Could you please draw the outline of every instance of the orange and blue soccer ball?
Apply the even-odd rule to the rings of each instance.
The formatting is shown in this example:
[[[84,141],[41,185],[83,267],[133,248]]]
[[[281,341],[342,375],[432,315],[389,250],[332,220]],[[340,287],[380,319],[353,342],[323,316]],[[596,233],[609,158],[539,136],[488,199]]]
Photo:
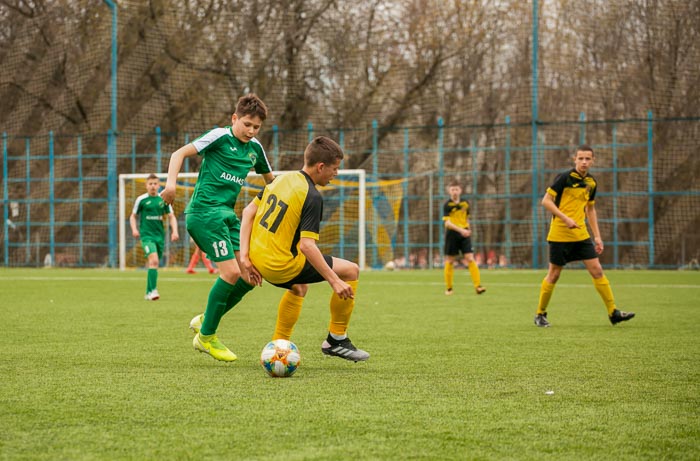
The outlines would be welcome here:
[[[282,339],[277,339],[266,344],[261,353],[260,361],[262,366],[269,375],[273,377],[289,377],[296,371],[300,363],[301,358],[299,350],[295,344],[290,341]]]

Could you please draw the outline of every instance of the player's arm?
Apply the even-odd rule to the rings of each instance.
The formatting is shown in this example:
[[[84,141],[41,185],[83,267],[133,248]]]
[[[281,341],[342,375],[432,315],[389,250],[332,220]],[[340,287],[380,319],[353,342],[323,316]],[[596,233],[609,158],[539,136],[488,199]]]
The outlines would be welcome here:
[[[241,272],[241,276],[251,284],[258,285],[262,285],[262,277],[258,271],[251,262],[249,257],[250,241],[254,219],[258,209],[259,198],[257,197],[244,208],[241,216],[240,233],[240,248],[238,254],[238,261]]]
[[[172,207],[169,206],[170,213],[169,211],[168,216],[171,229],[171,241],[174,242],[179,240],[178,224],[177,219],[174,212],[173,213]]]
[[[180,171],[185,158],[197,155],[198,152],[193,144],[189,143],[175,151],[171,156],[169,163],[167,181],[164,189],[160,194],[164,201],[168,204],[172,204],[175,198],[176,192],[177,176]]]
[[[269,173],[264,173],[261,175],[265,182],[265,184],[269,184],[273,182],[274,178],[274,176],[272,172],[267,172]]]
[[[459,233],[463,236],[465,237],[469,237],[471,233],[472,232],[468,229],[463,228],[454,224],[449,218],[445,218],[445,228],[451,230],[455,231]]]
[[[548,190],[545,194],[541,202],[543,207],[548,211],[560,219],[566,224],[569,229],[580,228],[580,226],[572,219],[565,214],[559,209],[554,201],[554,197]]]
[[[354,298],[354,293],[352,287],[341,279],[326,262],[321,252],[316,243],[315,239],[301,236],[300,241],[299,248],[305,256],[307,260],[331,286],[335,293],[342,299],[349,299]]]
[[[137,215],[134,213],[132,213],[129,219],[133,237],[137,239],[140,237],[140,233],[137,224]]]
[[[603,252],[604,246],[601,236],[598,224],[597,217],[597,212],[593,202],[589,202],[585,209],[587,221],[593,234],[596,253],[600,254]]]

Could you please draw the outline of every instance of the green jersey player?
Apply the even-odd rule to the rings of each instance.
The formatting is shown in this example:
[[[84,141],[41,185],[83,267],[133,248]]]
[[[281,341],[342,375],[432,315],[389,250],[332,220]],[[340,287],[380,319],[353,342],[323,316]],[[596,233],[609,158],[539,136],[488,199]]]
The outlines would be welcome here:
[[[262,144],[255,138],[267,116],[267,109],[262,100],[252,93],[239,98],[230,126],[213,129],[173,153],[170,160],[166,185],[160,196],[168,203],[172,203],[175,197],[177,176],[186,157],[201,155],[203,159],[194,192],[186,211],[186,227],[196,244],[219,268],[219,277],[210,290],[205,312],[192,319],[190,326],[195,332],[193,343],[195,349],[208,354],[217,360],[228,361],[236,360],[236,355],[220,342],[216,334],[221,319],[258,281],[249,278],[248,272],[242,274],[238,261],[240,222],[234,211],[235,202],[251,168],[262,175],[266,183],[271,183],[274,178]]]
[[[159,294],[157,288],[157,281],[159,262],[163,254],[165,231],[163,223],[163,216],[168,216],[171,229],[171,241],[177,241],[179,237],[176,217],[171,206],[166,203],[157,193],[161,182],[155,174],[150,174],[146,181],[147,192],[139,196],[136,200],[130,218],[130,224],[133,237],[140,240],[147,261],[148,273],[145,300],[159,300]],[[137,216],[140,220],[137,226]]]

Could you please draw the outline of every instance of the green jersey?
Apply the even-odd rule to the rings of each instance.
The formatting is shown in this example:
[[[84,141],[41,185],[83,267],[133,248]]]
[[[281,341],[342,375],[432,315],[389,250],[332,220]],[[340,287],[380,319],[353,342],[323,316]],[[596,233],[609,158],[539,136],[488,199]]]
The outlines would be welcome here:
[[[173,213],[172,207],[164,202],[160,195],[151,196],[146,192],[137,198],[133,206],[132,214],[140,216],[140,223],[139,230],[141,241],[154,240],[164,240],[165,232],[163,222],[163,216]]]
[[[257,174],[271,173],[271,168],[262,145],[255,137],[249,143],[243,143],[235,137],[230,126],[223,128],[216,128],[204,134],[192,142],[197,151],[203,158],[194,192],[186,211],[188,213],[214,208],[223,208],[233,209],[237,198],[249,172],[253,168]]]

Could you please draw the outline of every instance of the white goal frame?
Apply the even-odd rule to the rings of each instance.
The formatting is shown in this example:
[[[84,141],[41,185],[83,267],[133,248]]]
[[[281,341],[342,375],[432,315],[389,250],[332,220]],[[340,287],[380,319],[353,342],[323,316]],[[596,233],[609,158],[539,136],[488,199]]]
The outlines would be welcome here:
[[[358,203],[359,207],[358,214],[359,218],[358,227],[359,232],[358,239],[358,264],[360,269],[364,270],[366,266],[366,240],[365,236],[366,228],[366,171],[363,169],[341,169],[338,173],[339,176],[344,175],[354,175],[358,177],[359,188],[358,195]],[[119,270],[126,270],[126,238],[127,234],[126,230],[127,212],[129,205],[125,203],[126,197],[125,188],[127,179],[146,179],[151,174],[145,173],[136,173],[132,174],[120,174],[118,178],[119,216]],[[197,178],[199,174],[195,172],[185,173],[178,173],[178,178]],[[285,173],[299,170],[287,170],[285,171],[272,171],[275,176]],[[158,178],[162,180],[167,180],[167,173],[157,173]],[[260,176],[256,173],[250,172],[247,176]]]

